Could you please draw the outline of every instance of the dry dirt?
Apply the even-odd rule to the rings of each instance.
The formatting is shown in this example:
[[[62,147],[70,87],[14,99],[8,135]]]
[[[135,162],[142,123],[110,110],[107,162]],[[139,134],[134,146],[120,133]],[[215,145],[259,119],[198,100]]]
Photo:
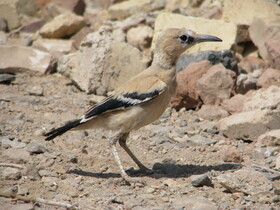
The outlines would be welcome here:
[[[146,166],[154,169],[154,173],[147,175],[137,171],[137,167],[125,152],[118,146],[118,150],[125,167],[131,176],[145,180],[148,186],[133,183],[130,187],[121,181],[118,169],[110,152],[107,138],[111,134],[104,130],[72,131],[49,142],[44,141],[42,133],[67,121],[80,116],[94,103],[94,96],[86,94],[77,89],[71,81],[57,74],[45,76],[18,74],[16,80],[10,85],[0,84],[0,138],[7,137],[14,142],[21,142],[27,145],[32,142],[36,142],[45,145],[48,151],[38,154],[32,154],[25,161],[3,155],[3,152],[12,148],[1,146],[1,163],[15,163],[23,166],[20,178],[10,180],[4,179],[3,172],[6,167],[0,167],[0,187],[2,192],[6,192],[17,186],[18,194],[27,197],[34,197],[71,204],[79,209],[191,209],[191,206],[200,205],[200,209],[209,209],[213,208],[224,209],[279,209],[279,202],[272,195],[266,199],[257,199],[239,192],[231,193],[221,186],[216,179],[219,175],[235,171],[241,168],[251,168],[253,164],[262,164],[252,159],[252,151],[253,147],[251,143],[228,139],[219,134],[215,128],[215,122],[206,121],[198,118],[193,110],[176,112],[169,108],[160,119],[152,124],[132,133],[128,140],[129,147]],[[224,148],[234,147],[242,158],[241,164],[225,163],[222,158]],[[190,183],[194,175],[202,175],[207,174],[212,180],[212,186],[195,187]],[[218,141],[209,145],[200,144],[194,145],[186,141],[187,136],[200,135]],[[9,209],[13,207],[23,208],[23,201],[0,197],[1,209]],[[36,209],[65,209],[60,207],[36,203],[28,207]],[[277,180],[270,183],[280,186]],[[26,146],[20,150],[26,150]]]

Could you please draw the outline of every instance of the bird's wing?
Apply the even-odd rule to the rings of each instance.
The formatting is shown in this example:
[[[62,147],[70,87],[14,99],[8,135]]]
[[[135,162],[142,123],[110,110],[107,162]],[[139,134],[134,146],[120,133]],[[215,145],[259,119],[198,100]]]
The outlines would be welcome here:
[[[129,107],[145,103],[152,100],[161,94],[165,91],[167,87],[165,83],[158,78],[153,76],[145,77],[145,79],[140,77],[134,80],[129,81],[120,88],[116,90],[115,94],[112,95],[90,108],[82,118],[81,123],[86,122],[103,113],[111,112],[116,110],[125,109]]]

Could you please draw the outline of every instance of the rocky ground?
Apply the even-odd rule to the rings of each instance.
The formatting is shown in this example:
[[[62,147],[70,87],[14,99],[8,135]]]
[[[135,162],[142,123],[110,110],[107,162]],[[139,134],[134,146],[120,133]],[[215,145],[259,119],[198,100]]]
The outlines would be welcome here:
[[[151,2],[147,0],[112,1],[70,0],[47,0],[9,1],[0,0],[0,192],[0,209],[198,209],[280,209],[280,62],[279,42],[280,32],[277,1],[259,0],[196,1],[158,0]],[[187,23],[192,30],[219,36],[224,40],[223,44],[202,45],[181,56],[177,64],[178,74],[178,90],[169,107],[159,120],[137,131],[132,132],[128,140],[129,147],[144,164],[153,171],[149,175],[140,172],[135,164],[121,148],[117,148],[129,176],[146,181],[146,185],[136,184],[128,185],[121,181],[118,168],[109,149],[108,138],[111,134],[105,130],[72,131],[49,142],[42,137],[43,133],[81,115],[91,106],[104,98],[110,91],[147,67],[151,63],[153,43],[160,31],[170,27],[182,27]]]

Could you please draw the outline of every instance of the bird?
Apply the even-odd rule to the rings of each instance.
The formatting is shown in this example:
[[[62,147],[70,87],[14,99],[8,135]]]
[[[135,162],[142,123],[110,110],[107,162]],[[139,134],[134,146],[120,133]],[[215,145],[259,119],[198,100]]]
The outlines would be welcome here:
[[[110,95],[102,101],[94,105],[79,118],[63,125],[44,134],[46,140],[51,140],[61,135],[70,130],[103,129],[113,131],[113,133],[109,139],[110,148],[117,165],[118,165],[122,179],[127,183],[139,182],[143,183],[143,181],[129,176],[126,172],[120,159],[116,146],[117,142],[139,167],[141,171],[147,172],[151,170],[146,167],[133,153],[126,144],[130,132],[138,129],[153,122],[161,116],[168,106],[171,98],[174,94],[176,90],[176,62],[180,55],[192,46],[202,42],[217,41],[223,41],[216,36],[203,34],[198,34],[194,31],[183,28],[168,28],[162,32],[157,39],[153,52],[153,59],[150,66],[120,86]]]

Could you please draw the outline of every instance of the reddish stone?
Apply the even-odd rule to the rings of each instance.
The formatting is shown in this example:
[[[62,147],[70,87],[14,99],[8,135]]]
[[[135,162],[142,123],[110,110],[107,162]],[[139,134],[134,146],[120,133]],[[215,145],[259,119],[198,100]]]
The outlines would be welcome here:
[[[171,100],[171,106],[176,109],[178,110],[181,108],[191,109],[201,105],[202,103],[201,99],[199,97],[198,92],[196,86],[196,81],[202,77],[212,65],[209,61],[205,60],[203,60],[203,61],[191,63],[185,69],[181,71],[177,74],[177,81],[178,85],[177,90],[175,97]]]
[[[257,86],[259,87],[266,88],[272,85],[275,85],[280,86],[280,69],[279,69],[267,68],[262,75],[258,78],[257,82]]]
[[[201,78],[197,80],[196,85],[196,87],[198,91],[198,93],[204,104],[208,104],[217,105],[221,103],[224,99],[230,98],[233,89],[234,83],[233,76],[235,76],[234,72],[230,70],[228,70],[221,64],[217,64],[210,68]]]
[[[247,97],[241,94],[238,94],[234,96],[229,99],[225,99],[222,104],[222,107],[227,111],[231,113],[235,113],[240,112],[242,111],[245,100]]]
[[[238,68],[248,73],[252,72],[257,69],[261,69],[265,68],[266,64],[265,63],[262,59],[252,56],[248,56],[244,58],[238,63]]]
[[[269,58],[269,62],[272,67],[278,69],[280,69],[280,33],[278,36],[271,39],[266,42],[265,44],[268,54]]]

